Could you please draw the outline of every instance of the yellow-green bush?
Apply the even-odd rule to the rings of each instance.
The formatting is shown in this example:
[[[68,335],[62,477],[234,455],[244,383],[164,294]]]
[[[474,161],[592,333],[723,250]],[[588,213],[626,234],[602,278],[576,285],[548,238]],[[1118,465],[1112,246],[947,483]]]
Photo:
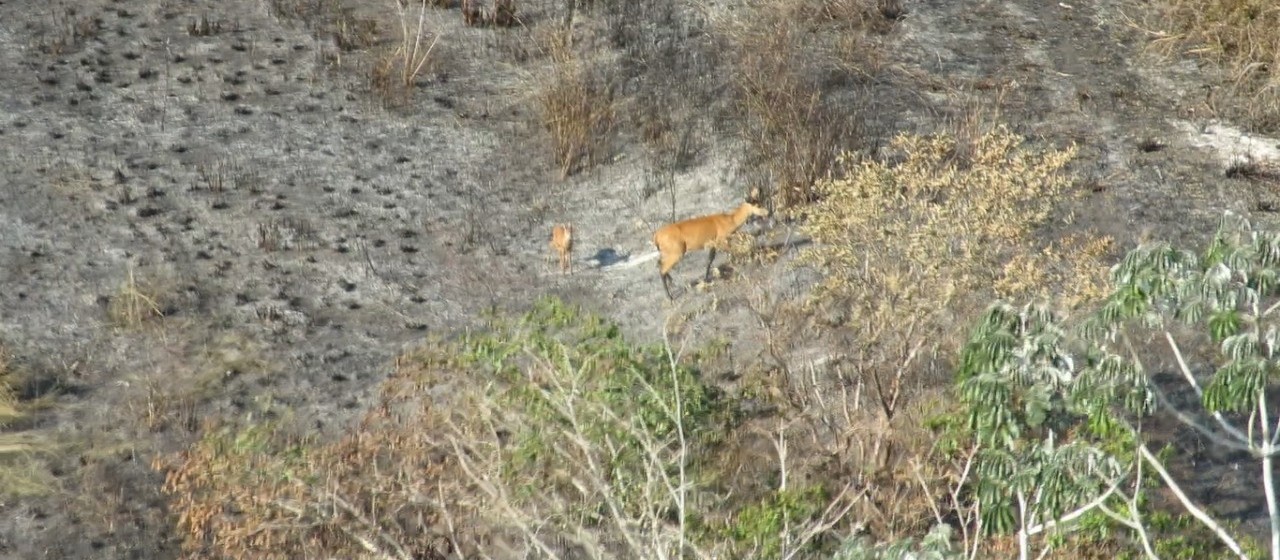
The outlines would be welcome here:
[[[1070,302],[1097,295],[1104,270],[1098,260],[1109,244],[1099,239],[1045,240],[1038,233],[1070,191],[1072,179],[1063,169],[1075,154],[1075,148],[1036,150],[1024,148],[1022,138],[1000,126],[975,139],[959,158],[956,141],[948,136],[898,136],[890,147],[903,158],[897,163],[843,157],[843,173],[815,185],[821,201],[805,209],[815,245],[805,252],[803,261],[818,266],[826,275],[817,295],[821,298],[852,298],[871,311],[891,307],[912,316],[931,316],[972,295],[1012,297],[1061,294]],[[1059,262],[1071,262],[1075,266],[1062,270]]]
[[[883,161],[843,156],[839,172],[815,185],[818,201],[798,209],[813,240],[798,260],[824,275],[808,303],[825,312],[803,314],[801,318],[826,317],[841,342],[841,374],[866,389],[866,402],[851,419],[833,418],[875,451],[862,458],[863,476],[876,478],[872,493],[882,515],[865,517],[873,539],[888,541],[921,534],[956,504],[936,503],[960,472],[961,462],[951,463],[937,453],[934,439],[923,433],[921,408],[937,412],[947,407],[936,391],[947,384],[961,339],[961,328],[994,297],[1043,297],[1069,306],[1101,296],[1106,269],[1102,262],[1110,241],[1083,235],[1061,239],[1047,233],[1072,191],[1072,178],[1066,169],[1075,149],[1029,149],[1019,135],[997,126],[961,142],[949,136],[898,136],[888,148],[892,156]]]

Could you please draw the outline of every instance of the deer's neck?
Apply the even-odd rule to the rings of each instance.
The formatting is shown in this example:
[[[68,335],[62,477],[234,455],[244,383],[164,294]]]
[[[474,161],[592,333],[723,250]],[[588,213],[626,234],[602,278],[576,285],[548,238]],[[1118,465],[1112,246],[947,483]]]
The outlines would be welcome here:
[[[745,205],[741,206],[732,213],[732,219],[734,226],[734,230],[740,227],[751,217],[751,209]]]

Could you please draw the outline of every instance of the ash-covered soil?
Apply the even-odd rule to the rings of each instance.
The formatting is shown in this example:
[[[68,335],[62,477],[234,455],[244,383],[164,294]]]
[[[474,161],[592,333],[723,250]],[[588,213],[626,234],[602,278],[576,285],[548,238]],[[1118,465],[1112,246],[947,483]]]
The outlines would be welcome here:
[[[657,339],[673,310],[689,314],[684,325],[694,338],[721,337],[745,357],[760,351],[760,329],[746,308],[749,289],[727,281],[703,291],[687,288],[706,258],[695,254],[675,272],[682,298],[669,304],[651,260],[651,233],[663,220],[732,208],[745,192],[740,143],[717,122],[726,110],[713,98],[691,98],[677,115],[694,123],[700,143],[694,161],[665,179],[673,195],[651,193],[654,179],[640,147],[620,140],[601,164],[561,181],[526,91],[539,69],[524,40],[560,3],[520,2],[530,29],[469,29],[454,8],[432,11],[427,23],[442,34],[435,60],[415,86],[409,106],[387,109],[369,89],[369,52],[341,49],[327,30],[257,0],[36,2],[1,0],[0,19],[0,338],[23,377],[22,396],[40,404],[34,416],[13,428],[46,430],[65,447],[47,465],[56,478],[56,493],[2,504],[0,555],[7,558],[168,558],[178,549],[149,460],[191,439],[205,419],[240,417],[281,405],[293,411],[298,430],[317,435],[338,433],[363,406],[400,351],[429,337],[456,335],[491,310],[518,310],[548,292],[614,317],[639,339]],[[1145,7],[1123,0],[904,1],[902,17],[883,38],[886,57],[876,75],[830,87],[844,91],[872,146],[899,132],[933,132],[977,109],[997,116],[1033,141],[1082,147],[1075,166],[1089,192],[1069,209],[1078,227],[1114,236],[1124,248],[1145,236],[1199,243],[1227,208],[1273,223],[1275,184],[1224,173],[1233,160],[1277,143],[1244,141],[1211,125],[1218,78],[1192,61],[1156,61],[1141,54],[1144,38],[1128,21]],[[562,276],[548,264],[546,241],[553,222],[575,223],[575,272]],[[804,278],[783,268],[735,267],[790,297],[802,291]],[[391,5],[350,3],[357,16],[380,22],[384,44],[396,35]],[[710,24],[735,1],[685,7]],[[791,351],[805,356],[838,352],[820,344]]]

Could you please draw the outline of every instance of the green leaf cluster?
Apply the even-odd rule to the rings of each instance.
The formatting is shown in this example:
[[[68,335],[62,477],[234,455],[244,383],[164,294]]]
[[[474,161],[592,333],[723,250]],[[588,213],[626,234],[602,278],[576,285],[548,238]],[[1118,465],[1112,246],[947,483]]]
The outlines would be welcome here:
[[[800,488],[780,490],[764,498],[757,504],[745,507],[737,513],[733,522],[727,529],[728,535],[736,542],[754,551],[758,558],[778,558],[783,548],[788,526],[802,526],[821,514],[829,499],[825,490],[820,485]]]
[[[479,379],[493,379],[487,392],[511,417],[501,424],[512,430],[503,475],[528,494],[545,492],[547,485],[558,483],[557,473],[575,473],[585,452],[594,454],[609,472],[611,485],[626,504],[642,504],[654,455],[674,454],[681,425],[691,445],[717,437],[719,423],[733,415],[730,405],[701,380],[697,369],[674,362],[663,347],[636,345],[626,341],[617,325],[550,297],[538,300],[527,314],[514,320],[495,318],[484,332],[466,336],[457,351],[465,364]],[[660,467],[672,473],[680,467],[674,460]]]
[[[1139,246],[1111,269],[1113,290],[1096,312],[1073,322],[1037,305],[994,304],[974,328],[959,360],[955,388],[965,409],[965,428],[980,451],[971,488],[986,531],[1011,532],[1052,520],[1099,497],[1115,484],[1132,482],[1139,460],[1134,452],[1142,441],[1141,419],[1155,411],[1161,389],[1152,382],[1150,366],[1152,345],[1172,351],[1175,377],[1197,386],[1205,412],[1245,413],[1265,419],[1277,416],[1264,399],[1279,367],[1277,344],[1280,340],[1280,233],[1257,229],[1241,217],[1228,213],[1207,247],[1197,254],[1162,243]],[[1256,428],[1239,430],[1250,435],[1250,448],[1265,449]],[[1138,496],[1135,503],[1147,508],[1146,500]]]

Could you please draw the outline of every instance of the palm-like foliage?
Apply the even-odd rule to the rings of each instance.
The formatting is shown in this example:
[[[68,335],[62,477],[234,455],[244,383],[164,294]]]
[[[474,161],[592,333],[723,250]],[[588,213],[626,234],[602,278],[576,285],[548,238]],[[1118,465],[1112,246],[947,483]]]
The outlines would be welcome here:
[[[1280,232],[1256,230],[1244,219],[1229,213],[1207,248],[1199,254],[1159,243],[1138,248],[1112,269],[1113,291],[1098,311],[1068,330],[1062,318],[1041,307],[995,305],[978,325],[961,358],[957,383],[975,445],[982,447],[972,486],[985,531],[1017,531],[1026,554],[1026,538],[1047,524],[1057,524],[1093,508],[1137,532],[1152,556],[1141,516],[1141,468],[1148,465],[1198,519],[1233,552],[1243,556],[1242,548],[1221,524],[1189,498],[1145,444],[1139,420],[1161,406],[1212,441],[1246,451],[1259,460],[1272,531],[1271,558],[1280,558],[1280,517],[1271,463],[1280,450],[1280,414],[1266,398],[1280,364],[1280,313]],[[1173,372],[1201,399],[1198,411],[1172,408],[1161,387],[1151,382],[1151,349],[1140,345],[1148,340],[1167,346],[1176,364]]]

